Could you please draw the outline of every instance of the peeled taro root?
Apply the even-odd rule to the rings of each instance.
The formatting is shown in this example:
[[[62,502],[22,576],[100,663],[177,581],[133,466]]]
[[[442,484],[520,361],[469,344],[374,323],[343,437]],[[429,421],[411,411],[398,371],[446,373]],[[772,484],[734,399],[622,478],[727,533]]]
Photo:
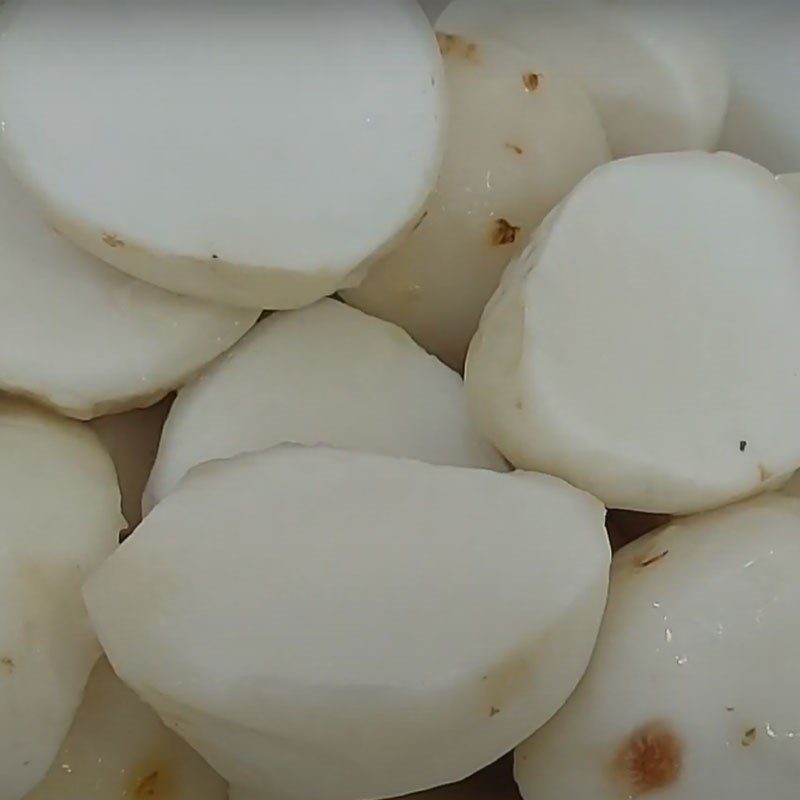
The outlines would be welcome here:
[[[0,507],[2,511],[0,577],[0,745],[0,800],[21,800],[46,774],[69,728],[91,670],[100,653],[81,595],[81,583],[115,549],[119,530],[125,525],[119,510],[120,497],[113,465],[96,436],[85,426],[0,397]]]
[[[105,445],[111,456],[116,468],[122,496],[122,512],[128,524],[123,536],[129,535],[141,521],[143,494],[155,460],[163,427],[173,401],[173,397],[168,397],[157,405],[119,415],[98,418],[90,424]]]
[[[69,416],[85,419],[154,403],[238,340],[256,321],[258,313],[228,308],[177,296],[124,275],[69,244],[40,219],[39,214],[8,170],[0,165],[0,328],[0,390],[30,397]]]
[[[435,191],[417,228],[401,246],[372,267],[362,285],[343,293],[344,300],[374,315],[398,323],[425,348],[459,371],[483,309],[499,282],[504,267],[520,252],[531,232],[558,201],[589,171],[610,158],[605,134],[594,107],[578,85],[554,72],[541,73],[536,56],[503,43],[460,37],[444,32],[437,34],[444,59],[449,121],[444,163]]]
[[[467,415],[466,399],[461,378],[421,349],[401,329],[332,300],[323,300],[314,306],[297,311],[274,314],[260,323],[235,349],[180,391],[169,415],[145,496],[146,512],[171,491],[190,468],[203,462],[267,448],[286,442],[314,445],[320,444],[410,458],[446,465],[508,470],[508,464],[475,430]]]
[[[156,714],[116,677],[105,658],[100,660],[92,673],[79,711],[55,761],[45,779],[24,800],[117,800],[121,797],[142,800],[227,800],[227,785],[192,749],[162,724]]]
[[[792,800],[797,796],[800,701],[794,689],[800,665],[800,583],[800,501],[772,494],[718,511],[675,522],[621,550],[614,556],[608,607],[592,662],[576,693],[553,720],[516,751],[515,775],[524,799],[531,800],[613,800],[652,797],[667,800],[696,800],[704,798]]]
[[[232,785],[232,799],[276,797],[301,800],[395,797],[461,779],[499,758],[551,717],[570,695],[588,663],[604,606],[610,552],[603,527],[604,508],[593,498],[550,476],[446,467],[364,453],[288,446],[198,466],[144,521],[135,533],[87,583],[84,593],[95,627],[116,671]]]
[[[730,78],[722,50],[692,15],[667,3],[617,2],[596,0],[453,0],[439,17],[436,28],[469,36],[492,37],[520,46],[546,70],[555,70],[579,82],[594,102],[603,121],[615,157],[691,149],[713,150],[719,140],[728,103]]]
[[[195,0],[188,14],[185,0],[24,0],[5,22],[0,57],[0,116],[5,123],[1,140],[6,159],[42,203],[59,230],[82,247],[125,272],[178,293],[249,308],[289,308],[305,305],[363,279],[365,267],[411,228],[420,216],[440,165],[443,124],[441,60],[429,22],[415,0],[345,0],[333,3],[314,0],[276,0],[270,2]]]
[[[800,209],[792,193],[763,168],[731,154],[679,153],[625,159],[598,168],[548,217],[525,252],[509,269],[486,311],[468,357],[465,386],[477,424],[516,467],[557,475],[602,499],[607,507],[670,514],[684,514],[717,507],[766,489],[777,488],[800,464],[800,438],[786,434],[800,429],[800,372],[792,345],[800,336]]]

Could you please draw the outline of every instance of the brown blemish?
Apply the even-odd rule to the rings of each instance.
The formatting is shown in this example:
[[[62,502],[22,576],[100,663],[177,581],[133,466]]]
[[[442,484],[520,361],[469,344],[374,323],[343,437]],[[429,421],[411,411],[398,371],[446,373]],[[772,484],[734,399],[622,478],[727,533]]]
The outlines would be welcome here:
[[[527,92],[533,92],[537,90],[541,81],[541,75],[533,72],[523,74],[522,81]]]
[[[135,800],[169,800],[173,798],[171,773],[164,767],[163,763],[154,766],[154,762],[150,761],[147,765],[131,771],[132,778],[125,796]]]
[[[682,766],[683,745],[671,728],[663,722],[651,722],[637,729],[630,734],[620,748],[612,763],[612,772],[616,782],[620,783],[628,793],[628,798],[635,798],[664,789],[674,784],[679,778]]]
[[[446,57],[451,55],[462,58],[471,63],[476,64],[480,62],[479,48],[477,44],[468,40],[461,36],[445,33],[437,33],[436,36],[441,54]]]
[[[666,550],[658,554],[647,558],[640,561],[639,566],[641,568],[646,568],[662,560],[669,554],[669,550]]]
[[[531,666],[528,657],[522,652],[514,651],[491,668],[487,674],[482,677],[480,685],[485,704],[491,711],[490,716],[494,716],[509,703],[531,682]]]
[[[489,713],[490,718],[495,716],[500,713],[500,709],[494,706],[492,706],[490,710],[490,715]]]
[[[429,211],[426,210],[421,216],[412,229],[412,233],[419,229],[429,214]]]
[[[772,479],[774,476],[772,472],[768,470],[764,464],[759,463],[758,467],[759,471],[759,477],[761,482],[764,483]]]
[[[520,227],[512,225],[508,220],[502,218],[495,221],[492,227],[491,236],[491,243],[496,246],[501,246],[515,243]]]
[[[757,732],[756,728],[749,728],[744,734],[741,740],[741,745],[744,747],[748,747],[752,745],[755,741],[757,737]]]
[[[121,239],[115,234],[105,233],[102,237],[102,241],[108,246],[112,248],[119,248],[125,246],[125,242]]]
[[[515,404],[515,408],[518,410],[523,410],[523,406],[524,408],[522,401],[517,401]]]
[[[9,675],[14,674],[16,667],[16,665],[13,659],[9,657],[3,657],[0,661],[0,665],[5,672]]]
[[[505,148],[512,151],[518,155],[522,155],[524,152],[523,148],[518,145],[510,143],[506,143]]]

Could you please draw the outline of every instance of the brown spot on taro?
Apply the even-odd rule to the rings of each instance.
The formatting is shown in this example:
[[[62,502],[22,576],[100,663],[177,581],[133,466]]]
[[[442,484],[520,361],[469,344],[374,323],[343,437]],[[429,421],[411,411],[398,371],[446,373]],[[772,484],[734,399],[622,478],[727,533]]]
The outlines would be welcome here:
[[[506,143],[505,148],[512,151],[518,155],[522,155],[524,151],[523,148],[518,145],[510,143]]]
[[[490,710],[490,711],[489,717],[493,717],[500,713],[500,709],[494,706],[492,706]]]
[[[756,728],[751,728],[744,732],[741,742],[742,747],[748,747],[752,745],[755,741],[757,737],[757,732]]]
[[[0,661],[0,667],[9,675],[13,674],[16,668],[16,665],[13,659],[9,657],[3,657]]]
[[[663,722],[651,722],[637,729],[630,734],[620,748],[612,763],[612,772],[616,782],[620,783],[628,794],[628,798],[635,798],[664,789],[674,784],[679,778],[682,766],[683,745],[671,728]]]
[[[429,214],[429,211],[426,210],[421,216],[412,229],[412,232],[418,230],[425,220]]]
[[[132,779],[124,796],[129,797],[133,800],[168,800],[173,797],[172,782],[169,771],[161,764],[154,766],[154,762],[150,761],[147,765],[130,771]]]
[[[512,225],[508,220],[502,218],[495,221],[492,227],[491,236],[491,243],[496,246],[501,246],[515,243],[520,227]]]
[[[522,81],[527,92],[533,92],[537,90],[540,84],[541,79],[541,75],[533,72],[523,74]]]
[[[657,555],[650,556],[640,561],[639,566],[641,568],[646,568],[655,564],[664,559],[669,554],[669,550],[665,550]]]
[[[477,44],[457,35],[445,33],[437,33],[436,36],[441,54],[446,57],[451,55],[462,58],[471,63],[476,64],[480,62],[479,49]]]
[[[102,241],[108,246],[112,248],[124,247],[126,243],[115,234],[105,233],[102,237]]]

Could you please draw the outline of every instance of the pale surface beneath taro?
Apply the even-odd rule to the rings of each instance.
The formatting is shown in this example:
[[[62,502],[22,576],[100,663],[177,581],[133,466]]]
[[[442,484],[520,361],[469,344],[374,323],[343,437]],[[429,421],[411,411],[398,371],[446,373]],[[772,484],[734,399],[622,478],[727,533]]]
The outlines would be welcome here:
[[[444,120],[440,58],[428,19],[414,0],[276,0],[270,2],[195,0],[189,15],[184,0],[71,0],[26,0],[5,19],[0,64],[0,112],[4,155],[67,237],[122,270],[172,291],[243,307],[290,308],[305,305],[363,278],[365,263],[380,254],[417,221],[440,166]]]
[[[577,691],[558,715],[516,752],[516,778],[526,800],[614,800],[654,796],[666,800],[695,800],[702,798],[793,800],[797,795],[800,701],[794,689],[800,664],[800,535],[800,501],[772,494],[716,512],[678,521],[621,550],[614,558],[608,607],[592,663]]]
[[[438,35],[444,59],[449,118],[445,157],[437,187],[416,230],[399,248],[371,267],[365,281],[357,288],[343,293],[344,300],[368,312],[401,325],[425,348],[459,371],[485,305],[498,285],[503,269],[524,245],[534,228],[583,176],[610,157],[606,137],[593,105],[576,83],[542,67],[537,56],[504,43],[454,36],[444,27]]]
[[[100,652],[81,597],[81,583],[116,548],[118,532],[125,525],[119,510],[120,501],[113,464],[97,438],[87,427],[0,397],[0,506],[3,516],[0,540],[3,556],[0,562],[0,720],[0,800],[18,800],[43,778],[69,728],[91,670]]]
[[[257,797],[259,792],[301,800],[397,796],[461,779],[499,758],[553,715],[572,691],[588,663],[604,606],[609,555],[600,503],[550,476],[446,467],[370,454],[293,446],[198,466],[144,521],[135,533],[87,584],[84,595],[103,644],[117,671],[237,789],[236,797]]]
[[[45,779],[24,800],[227,800],[227,785],[208,765],[177,736],[165,727],[154,712],[115,676],[104,657],[96,666],[89,681],[82,704],[54,763]]]
[[[593,99],[604,123],[615,157],[655,152],[715,148],[723,126],[729,94],[728,68],[719,44],[694,17],[663,3],[585,0],[455,0],[442,12],[436,28],[469,35],[494,37],[521,46],[546,69],[554,69],[578,81]]]
[[[58,235],[45,221],[5,166],[0,165],[0,334],[0,389],[31,397],[70,416],[84,419],[155,402],[238,340],[255,323],[258,313],[231,309],[175,295],[126,276],[80,250]]]
[[[673,514],[710,509],[780,485],[800,464],[800,444],[785,432],[800,429],[800,373],[792,344],[800,335],[800,203],[765,169],[731,154],[679,153],[630,158],[599,167],[549,216],[521,258],[510,267],[486,311],[469,353],[465,385],[476,423],[516,467],[555,474],[601,498],[607,507]]]
[[[503,471],[509,466],[474,428],[467,415],[465,394],[460,377],[421,349],[401,329],[332,300],[324,300],[314,306],[300,311],[275,314],[261,322],[238,346],[179,393],[166,424],[157,459],[145,497],[145,511],[171,491],[190,468],[206,461],[263,449],[285,442],[313,445],[321,444],[411,458],[447,465],[480,467]]]

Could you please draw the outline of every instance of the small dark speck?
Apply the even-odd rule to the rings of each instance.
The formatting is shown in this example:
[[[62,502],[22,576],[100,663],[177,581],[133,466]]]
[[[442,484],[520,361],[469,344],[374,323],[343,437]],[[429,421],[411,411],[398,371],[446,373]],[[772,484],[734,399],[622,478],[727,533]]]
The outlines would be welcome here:
[[[640,567],[644,568],[652,565],[665,558],[669,554],[669,550],[666,550],[661,553],[640,562]]]
[[[483,681],[487,681],[488,679],[488,675],[483,675],[481,679]]]
[[[219,259],[219,255],[217,254],[212,254],[211,258],[215,260]]]
[[[748,444],[746,440],[741,440],[739,443],[739,448],[740,452],[744,453],[746,449]]]
[[[500,713],[500,709],[496,707],[492,706],[490,710],[490,717],[493,717]]]
[[[726,711],[731,712],[735,711],[735,707],[726,707]]]
[[[23,766],[27,766],[31,764],[30,760],[27,760],[23,762]]]
[[[749,728],[744,734],[741,741],[742,746],[749,747],[756,739],[757,733],[756,728]]]

